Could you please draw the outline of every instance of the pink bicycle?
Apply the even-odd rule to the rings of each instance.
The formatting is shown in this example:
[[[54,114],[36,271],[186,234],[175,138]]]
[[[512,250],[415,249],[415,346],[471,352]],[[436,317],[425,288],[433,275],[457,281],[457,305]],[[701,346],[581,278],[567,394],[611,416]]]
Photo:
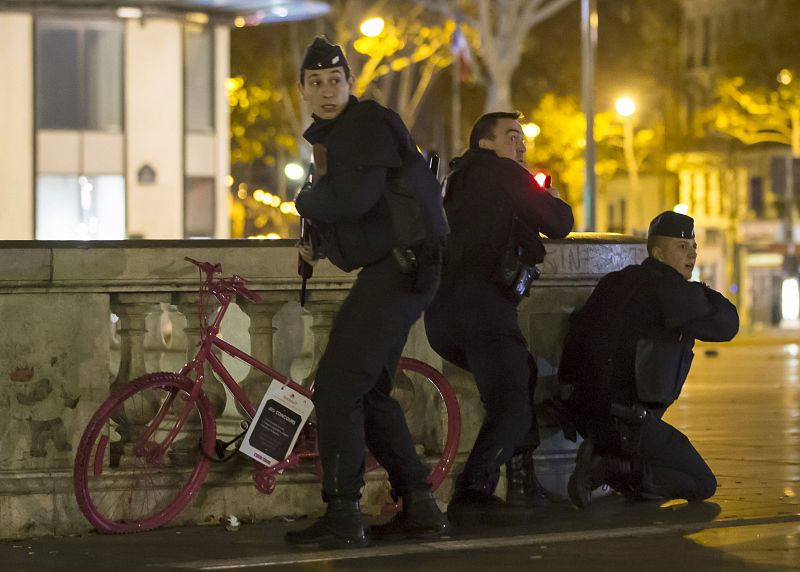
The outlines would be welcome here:
[[[307,397],[312,397],[313,389],[301,385],[218,337],[221,323],[232,300],[238,295],[257,304],[261,297],[246,287],[247,281],[240,276],[216,277],[222,266],[185,258],[200,269],[201,304],[212,295],[220,305],[211,324],[204,319],[198,353],[177,373],[158,372],[144,375],[117,389],[101,405],[91,418],[80,440],[74,465],[74,490],[79,507],[89,522],[102,533],[129,533],[154,529],[167,523],[183,510],[201,487],[213,462],[222,462],[233,457],[243,434],[227,442],[217,439],[215,414],[203,389],[205,365],[209,365],[248,417],[242,424],[245,428],[257,410],[211,349],[216,348],[246,363]],[[460,415],[455,393],[443,375],[423,362],[405,357],[400,360],[394,389],[405,412],[415,410],[414,403],[422,400],[425,404],[426,415],[423,442],[425,463],[431,467],[430,481],[435,491],[452,467],[457,451],[460,432]],[[320,476],[321,471],[316,444],[316,430],[313,422],[307,422],[286,459],[270,467],[253,461],[253,477],[257,490],[268,494],[273,491],[279,473],[286,469],[303,468]],[[378,466],[373,460],[366,468],[373,469]]]

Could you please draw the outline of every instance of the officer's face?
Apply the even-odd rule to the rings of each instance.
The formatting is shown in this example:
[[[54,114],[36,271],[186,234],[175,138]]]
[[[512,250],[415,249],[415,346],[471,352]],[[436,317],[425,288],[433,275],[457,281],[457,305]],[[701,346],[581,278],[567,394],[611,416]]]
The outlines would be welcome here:
[[[508,118],[501,118],[496,123],[494,129],[494,135],[493,139],[482,139],[479,143],[481,147],[494,150],[499,157],[508,158],[520,163],[524,163],[524,157],[526,149],[522,129],[520,123],[516,120]]]
[[[678,271],[682,276],[688,280],[691,276],[696,262],[697,254],[697,242],[693,239],[687,239],[668,237],[660,237],[658,246],[654,247],[653,252],[653,257]]]
[[[301,93],[304,100],[309,103],[312,113],[323,119],[334,119],[343,111],[347,104],[353,81],[353,77],[347,78],[343,67],[337,67],[321,70],[303,70],[304,77],[299,87]]]

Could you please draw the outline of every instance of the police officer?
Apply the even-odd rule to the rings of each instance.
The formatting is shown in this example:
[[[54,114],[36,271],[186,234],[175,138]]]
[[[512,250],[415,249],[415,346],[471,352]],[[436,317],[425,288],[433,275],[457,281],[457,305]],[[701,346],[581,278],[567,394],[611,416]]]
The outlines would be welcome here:
[[[569,481],[568,494],[575,506],[584,507],[590,502],[592,490],[605,483],[632,498],[652,498],[703,500],[713,495],[717,487],[714,474],[684,434],[661,419],[663,412],[678,396],[688,373],[695,339],[707,341],[729,341],[738,332],[738,314],[735,307],[721,294],[701,283],[689,281],[696,262],[697,252],[692,217],[668,211],[654,218],[649,227],[647,248],[649,256],[643,262],[609,274],[600,281],[583,308],[572,317],[559,370],[560,382],[573,385],[573,393],[567,404],[584,439],[578,451],[575,470]]]
[[[363,547],[370,541],[360,513],[359,500],[363,483],[364,455],[367,447],[388,473],[394,496],[403,498],[403,512],[374,532],[373,536],[437,537],[447,533],[449,524],[431,495],[427,469],[418,458],[400,405],[390,395],[393,376],[411,326],[430,303],[439,280],[442,236],[447,233],[439,186],[398,115],[372,101],[359,101],[349,93],[354,81],[341,48],[318,36],[306,51],[301,70],[300,91],[313,112],[314,122],[303,135],[314,147],[318,160],[326,152],[326,173],[295,199],[298,212],[309,220],[321,236],[325,253],[332,263],[345,271],[362,269],[334,321],[327,347],[316,373],[314,398],[323,471],[322,493],[328,507],[324,517],[306,529],[286,534],[286,542],[304,546],[327,547]],[[299,252],[310,263],[316,255],[305,245]]]
[[[456,160],[447,181],[444,202],[450,228],[447,260],[438,294],[424,316],[427,335],[434,350],[444,358],[473,374],[486,414],[462,473],[458,476],[447,514],[454,524],[508,524],[527,517],[530,506],[547,502],[534,473],[532,451],[538,444],[537,420],[532,405],[537,369],[518,324],[517,305],[545,252],[538,233],[557,238],[566,236],[573,227],[572,209],[560,199],[555,189],[541,189],[523,165],[525,148],[518,112],[496,112],[481,116],[471,131],[468,151]],[[499,479],[501,465],[506,464],[510,500],[523,507],[513,507],[493,495]]]

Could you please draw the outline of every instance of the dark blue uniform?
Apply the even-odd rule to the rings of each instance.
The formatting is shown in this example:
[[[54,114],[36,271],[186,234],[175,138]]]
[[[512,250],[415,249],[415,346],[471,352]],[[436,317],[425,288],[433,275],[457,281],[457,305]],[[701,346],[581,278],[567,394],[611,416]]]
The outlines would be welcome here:
[[[398,115],[372,101],[360,102],[352,97],[347,107],[337,118],[327,121],[317,118],[303,136],[312,144],[324,144],[327,150],[327,174],[319,179],[311,190],[300,193],[296,200],[297,210],[320,230],[329,260],[347,272],[361,267],[356,281],[335,318],[326,350],[320,361],[316,377],[314,398],[319,432],[319,448],[324,469],[323,498],[359,498],[363,482],[365,445],[388,472],[395,493],[401,496],[414,489],[427,489],[428,472],[417,456],[402,411],[390,393],[395,370],[410,329],[432,299],[438,280],[440,260],[439,243],[447,228],[442,209],[439,186]],[[419,272],[404,272],[391,252],[397,246],[410,246],[418,255]],[[427,274],[429,280],[417,280],[421,272]]]
[[[716,489],[716,480],[711,470],[685,435],[661,419],[663,412],[678,395],[690,365],[695,338],[706,341],[728,341],[738,332],[738,314],[735,307],[721,294],[700,283],[686,281],[674,268],[648,257],[641,265],[633,265],[607,275],[600,281],[583,308],[572,317],[559,369],[560,381],[574,386],[574,392],[568,403],[579,431],[595,440],[599,455],[630,457],[641,462],[635,483],[630,483],[637,492],[661,497],[700,500],[712,496]],[[668,390],[668,401],[656,403],[643,400],[637,390],[637,347],[641,360],[642,340],[653,340],[668,352],[659,356],[659,364],[671,364],[672,371],[661,371],[676,385]],[[627,407],[637,404],[648,411],[641,425],[622,422],[611,414],[612,403]]]
[[[471,372],[475,379],[486,414],[479,433],[463,471],[456,481],[456,492],[469,490],[491,496],[497,484],[501,467],[520,449],[535,448],[538,444],[535,413],[532,406],[536,377],[536,366],[518,324],[517,303],[509,289],[498,284],[494,278],[500,258],[509,243],[513,216],[517,215],[528,240],[538,241],[539,232],[554,238],[564,237],[573,227],[573,216],[569,205],[538,188],[525,168],[512,160],[498,157],[492,150],[472,149],[459,159],[448,179],[445,206],[451,233],[448,239],[448,254],[440,288],[425,317],[427,335],[434,350],[447,360]]]

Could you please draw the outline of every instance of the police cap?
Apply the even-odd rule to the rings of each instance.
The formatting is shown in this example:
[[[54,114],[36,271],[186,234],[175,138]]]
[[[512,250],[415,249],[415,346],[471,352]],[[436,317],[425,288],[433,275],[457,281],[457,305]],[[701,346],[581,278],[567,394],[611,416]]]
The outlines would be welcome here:
[[[692,217],[672,211],[666,211],[656,216],[651,222],[648,231],[648,237],[657,236],[661,236],[679,238],[695,238],[694,221]]]
[[[301,66],[301,74],[303,70],[327,69],[337,67],[343,67],[349,71],[349,66],[342,50],[340,46],[332,44],[323,36],[317,36],[311,44],[307,47]]]

